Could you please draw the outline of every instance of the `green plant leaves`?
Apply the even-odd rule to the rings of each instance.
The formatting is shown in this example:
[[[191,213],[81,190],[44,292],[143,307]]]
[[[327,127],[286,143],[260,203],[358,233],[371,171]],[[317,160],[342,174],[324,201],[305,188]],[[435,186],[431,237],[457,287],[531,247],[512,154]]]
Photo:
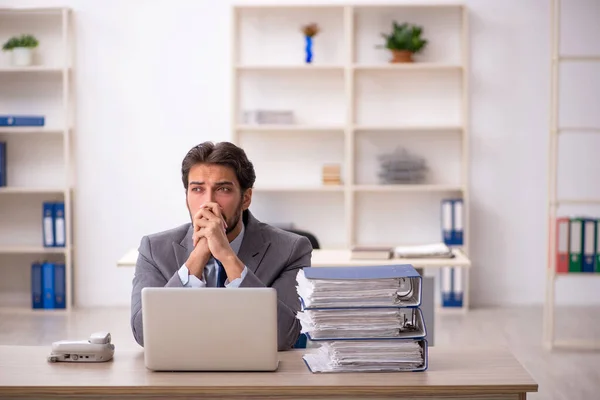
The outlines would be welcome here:
[[[426,46],[428,42],[427,40],[421,38],[423,28],[415,25],[410,25],[407,23],[398,24],[395,20],[392,24],[392,31],[390,34],[380,33],[385,40],[385,45],[376,47],[384,47],[390,50],[401,50],[409,51],[413,53],[417,53],[423,50]]]
[[[19,47],[34,48],[38,46],[39,44],[38,40],[32,35],[28,34],[23,34],[19,36],[15,36],[11,38],[4,44],[2,49],[5,51],[11,50]]]

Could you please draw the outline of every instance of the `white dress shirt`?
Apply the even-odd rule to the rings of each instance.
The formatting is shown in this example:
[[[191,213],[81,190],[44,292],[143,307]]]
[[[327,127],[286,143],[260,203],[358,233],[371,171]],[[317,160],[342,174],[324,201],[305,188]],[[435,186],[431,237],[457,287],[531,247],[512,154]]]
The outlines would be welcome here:
[[[184,287],[194,287],[198,288],[203,287],[217,287],[217,278],[218,266],[216,260],[211,256],[205,267],[202,275],[202,279],[197,278],[195,275],[191,275],[186,265],[184,263],[179,269],[178,274]],[[229,244],[237,256],[244,236],[245,228],[242,222],[242,228],[238,236]],[[247,268],[245,265],[241,277],[229,282],[228,278],[225,283],[226,288],[238,288],[247,274]]]

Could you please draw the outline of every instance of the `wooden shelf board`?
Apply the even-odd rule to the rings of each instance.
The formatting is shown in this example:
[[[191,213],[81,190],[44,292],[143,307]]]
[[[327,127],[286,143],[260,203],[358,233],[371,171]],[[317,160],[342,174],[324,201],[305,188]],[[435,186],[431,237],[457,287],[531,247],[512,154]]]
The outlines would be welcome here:
[[[464,191],[463,187],[456,185],[430,184],[410,184],[386,185],[380,184],[382,185],[355,185],[352,189],[356,192],[373,193],[388,192],[392,193],[397,192],[439,192],[460,191]]]
[[[37,246],[9,245],[0,246],[0,254],[64,254],[68,252],[68,248],[64,247],[49,247]]]
[[[343,72],[346,68],[342,65],[320,65],[308,64],[286,65],[239,65],[235,67],[237,71],[266,72],[312,72],[317,71],[321,72],[332,71],[336,71]]]
[[[30,66],[28,67],[0,67],[0,73],[60,73],[64,70],[68,70],[70,68],[65,68],[58,66],[57,67],[51,66]]]
[[[352,66],[356,71],[363,72],[392,71],[417,71],[421,70],[434,71],[460,71],[463,67],[459,64],[436,63],[430,62],[415,62],[411,63],[399,63],[377,64],[356,64]]]
[[[325,186],[317,186],[309,187],[311,186],[304,187],[300,186],[296,187],[271,187],[267,186],[263,187],[255,187],[252,191],[259,192],[341,192],[345,189],[343,185],[332,185],[328,186],[324,185]]]
[[[343,133],[346,127],[340,126],[299,125],[273,125],[265,124],[263,125],[237,125],[236,130],[243,132],[338,132]]]
[[[373,132],[424,132],[451,131],[462,131],[464,126],[456,125],[421,126],[417,125],[411,126],[403,125],[405,126],[399,125],[396,126],[392,125],[387,126],[367,125],[355,125],[353,129],[358,132],[372,131]]]
[[[0,127],[0,134],[23,135],[39,134],[42,135],[60,135],[64,134],[65,130],[56,128],[40,127],[16,127],[10,126],[12,127]]]
[[[0,187],[0,194],[61,194],[68,190],[67,188],[45,188],[37,187],[39,188],[33,187]]]

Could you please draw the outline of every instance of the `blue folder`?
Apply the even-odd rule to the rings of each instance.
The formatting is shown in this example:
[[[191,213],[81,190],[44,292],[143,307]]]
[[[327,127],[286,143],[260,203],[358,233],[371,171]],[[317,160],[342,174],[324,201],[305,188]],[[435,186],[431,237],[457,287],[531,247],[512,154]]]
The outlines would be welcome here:
[[[43,202],[42,223],[42,231],[43,247],[55,247],[55,241],[54,234],[55,236],[54,213],[54,203],[50,202]]]
[[[7,165],[6,142],[0,142],[0,187],[4,187],[7,186]]]
[[[54,308],[61,309],[66,308],[66,284],[65,263],[56,263],[54,266]]]
[[[51,309],[55,308],[55,272],[54,264],[49,262],[45,262],[42,264],[43,300],[43,308],[47,309]]]
[[[42,270],[42,264],[38,262],[33,262],[31,268],[31,284],[32,306],[33,309],[40,309],[44,308],[43,301],[43,293]]]
[[[36,115],[0,115],[0,126],[45,126],[45,117]]]
[[[307,267],[303,269],[305,275],[307,279],[325,280],[354,280],[377,279],[408,278],[415,278],[421,280],[421,276],[411,264],[399,264],[393,265],[372,266],[362,267],[358,266],[354,267]]]

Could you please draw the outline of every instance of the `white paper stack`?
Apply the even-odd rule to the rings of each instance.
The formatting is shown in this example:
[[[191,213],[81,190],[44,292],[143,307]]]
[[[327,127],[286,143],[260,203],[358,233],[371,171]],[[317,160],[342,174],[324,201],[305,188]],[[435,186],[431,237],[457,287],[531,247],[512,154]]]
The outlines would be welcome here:
[[[421,277],[412,266],[408,265],[369,267],[322,267],[301,269],[297,276],[297,291],[300,297],[302,309],[297,316],[308,339],[321,345],[320,349],[304,355],[304,359],[309,369],[314,372],[407,371],[419,371],[427,369],[427,346],[425,321],[419,308],[421,300]]]
[[[313,352],[304,355],[304,359],[311,371],[316,373],[337,372],[396,372],[415,371],[423,368],[426,350],[422,342],[410,340],[380,340],[378,341],[334,341],[325,343]]]
[[[401,338],[424,338],[426,334],[424,320],[420,309],[416,308],[365,308],[361,309],[309,309],[298,313],[297,318],[301,321],[302,333],[306,333],[309,338],[316,341],[338,339]]]
[[[339,275],[345,272],[355,273],[361,273],[362,267],[330,267],[335,269],[340,279],[334,277],[323,279],[316,279],[306,276],[307,269],[300,270],[297,276],[297,290],[304,308],[341,308],[382,307],[415,307],[420,304],[421,294],[421,278],[415,270],[416,277],[392,277],[386,278],[376,277],[372,278],[349,275],[345,276]],[[407,266],[383,266],[379,267],[373,266],[367,273],[375,274],[396,269]],[[320,272],[327,272],[331,268],[319,267]],[[412,266],[408,266],[413,270]]]
[[[394,256],[398,258],[452,258],[454,255],[449,247],[443,243],[434,243],[432,244],[410,246],[398,246],[394,248]]]

